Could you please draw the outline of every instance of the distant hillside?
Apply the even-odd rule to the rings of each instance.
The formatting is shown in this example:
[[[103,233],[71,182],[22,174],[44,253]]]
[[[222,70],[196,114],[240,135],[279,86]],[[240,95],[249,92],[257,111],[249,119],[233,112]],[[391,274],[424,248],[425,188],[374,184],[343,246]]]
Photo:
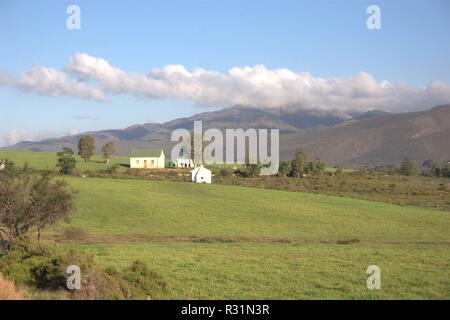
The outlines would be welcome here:
[[[410,156],[418,165],[428,158],[437,161],[443,161],[450,160],[450,105],[444,105],[425,111],[409,113],[380,115],[367,119],[350,121],[328,129],[304,133],[283,135],[281,145],[281,157],[288,158],[292,156],[294,148],[303,148],[310,157],[318,156],[329,165],[361,166],[368,165],[399,164],[404,156]]]
[[[171,147],[170,138],[172,131],[178,128],[192,129],[195,120],[203,120],[203,129],[212,128],[224,129],[229,128],[278,128],[282,134],[293,133],[298,133],[304,130],[331,126],[342,122],[349,118],[345,115],[337,116],[330,112],[308,111],[301,111],[286,109],[262,109],[238,106],[221,110],[197,114],[190,117],[176,119],[162,124],[152,123],[131,126],[124,129],[106,130],[91,132],[85,132],[81,134],[46,140],[21,142],[7,149],[35,151],[56,151],[64,147],[76,148],[78,141],[83,134],[92,134],[97,141],[98,153],[102,144],[113,140],[117,147],[117,153],[121,155],[127,155],[132,148],[147,147],[164,147],[166,154],[170,154]]]
[[[162,124],[152,123],[136,125],[123,129],[96,131],[70,136],[33,142],[21,142],[8,149],[36,151],[56,151],[66,146],[76,149],[79,138],[84,134],[88,133],[96,137],[98,149],[108,141],[115,141],[118,155],[127,155],[132,148],[147,147],[163,147],[169,157],[171,148],[170,135],[173,130],[179,128],[192,129],[194,120],[202,120],[204,128],[216,128],[220,129],[231,128],[279,128],[281,133],[280,150],[282,159],[291,158],[297,148],[302,148],[312,157],[318,156],[329,165],[356,166],[390,164],[398,164],[405,155],[410,156],[418,163],[430,158],[437,161],[450,160],[450,104],[419,112],[398,114],[392,114],[375,110],[360,114],[351,114],[314,110],[304,111],[294,107],[275,109],[261,109],[239,106],[218,111],[201,113],[190,117],[176,119]]]

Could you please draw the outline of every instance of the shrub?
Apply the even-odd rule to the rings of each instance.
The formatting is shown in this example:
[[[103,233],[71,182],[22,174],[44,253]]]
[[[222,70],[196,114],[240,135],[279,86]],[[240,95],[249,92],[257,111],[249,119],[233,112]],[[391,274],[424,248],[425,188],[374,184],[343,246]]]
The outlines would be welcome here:
[[[20,284],[28,286],[33,289],[49,290],[55,292],[67,292],[66,283],[68,275],[66,271],[68,266],[73,265],[79,266],[81,271],[81,289],[69,291],[69,297],[73,299],[135,299],[162,298],[167,296],[167,284],[159,274],[151,270],[144,262],[136,261],[128,268],[121,271],[111,267],[105,269],[96,264],[93,256],[84,252],[74,251],[65,252],[55,244],[44,242],[39,242],[25,238],[18,238],[13,241],[9,249],[0,253],[0,270],[8,279]]]
[[[132,263],[130,268],[125,270],[123,273],[123,278],[128,284],[131,291],[131,297],[134,299],[163,298],[167,291],[167,284],[161,276],[155,272],[149,269],[147,265],[143,262],[138,260]]]
[[[36,241],[32,241],[22,237],[13,241],[9,250],[3,253],[0,262],[0,268],[5,276],[15,282],[42,289],[56,289],[64,282],[65,277],[61,274],[60,269],[63,264],[64,258],[63,252],[54,245],[46,244],[40,244]]]
[[[113,174],[117,173],[118,169],[119,169],[119,165],[117,164],[115,164],[111,166],[104,170],[99,170],[101,174],[103,172],[107,174]]]
[[[72,149],[68,148],[63,148],[63,150],[62,151],[57,153],[57,163],[56,167],[59,167],[59,170],[60,174],[64,175],[73,174],[74,171],[76,166],[76,161],[74,157],[74,152]]]
[[[233,174],[231,170],[229,169],[224,168],[220,170],[220,176],[224,177],[228,177],[232,175]]]
[[[67,266],[72,265],[76,265],[80,267],[81,273],[81,289],[71,291],[71,297],[74,299],[90,300],[109,299],[124,299],[131,298],[131,294],[126,286],[120,284],[120,274],[112,273],[102,269],[95,263],[93,256],[82,252],[70,251],[67,256],[66,263]]]

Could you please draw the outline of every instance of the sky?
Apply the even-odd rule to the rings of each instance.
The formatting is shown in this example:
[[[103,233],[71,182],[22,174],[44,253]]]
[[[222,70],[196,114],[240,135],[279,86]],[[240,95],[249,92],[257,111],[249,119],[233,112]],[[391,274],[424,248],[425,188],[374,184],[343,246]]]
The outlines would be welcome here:
[[[100,129],[121,128],[140,123],[167,121],[179,117],[240,104],[268,108],[293,104],[299,108],[324,109],[345,111],[379,109],[395,112],[422,110],[437,104],[450,103],[450,1],[429,0],[425,1],[299,1],[236,0],[219,1],[98,1],[0,0],[0,147],[24,140],[34,140]],[[67,9],[71,4],[80,7],[81,29],[67,29]],[[381,29],[369,30],[367,24],[369,5],[377,5],[380,9]]]

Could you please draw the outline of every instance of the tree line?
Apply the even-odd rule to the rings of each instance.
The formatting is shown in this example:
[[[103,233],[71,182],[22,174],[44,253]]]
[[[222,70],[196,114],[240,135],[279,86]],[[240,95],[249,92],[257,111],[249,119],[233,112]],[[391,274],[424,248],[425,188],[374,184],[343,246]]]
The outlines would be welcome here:
[[[303,177],[309,174],[319,174],[323,173],[326,169],[325,164],[318,157],[313,160],[308,162],[307,156],[305,152],[300,148],[295,154],[294,158],[292,160],[282,161],[280,163],[278,174],[278,176],[285,176],[298,178]]]

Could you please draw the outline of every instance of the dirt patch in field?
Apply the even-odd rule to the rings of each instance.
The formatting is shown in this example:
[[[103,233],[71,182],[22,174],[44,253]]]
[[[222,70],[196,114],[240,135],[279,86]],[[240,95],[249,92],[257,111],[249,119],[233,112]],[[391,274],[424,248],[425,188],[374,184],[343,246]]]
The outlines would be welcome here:
[[[342,239],[335,239],[323,240],[299,238],[294,237],[288,238],[264,237],[210,237],[188,236],[160,236],[138,235],[94,235],[88,234],[81,242],[104,243],[191,243],[195,244],[240,243],[268,243],[291,244],[332,244],[345,245],[370,244],[387,244],[438,245],[450,246],[450,242],[442,241],[397,241],[393,240],[389,241],[379,240]],[[48,237],[48,238],[62,243],[79,242],[74,240],[64,239],[59,235],[55,234]]]

